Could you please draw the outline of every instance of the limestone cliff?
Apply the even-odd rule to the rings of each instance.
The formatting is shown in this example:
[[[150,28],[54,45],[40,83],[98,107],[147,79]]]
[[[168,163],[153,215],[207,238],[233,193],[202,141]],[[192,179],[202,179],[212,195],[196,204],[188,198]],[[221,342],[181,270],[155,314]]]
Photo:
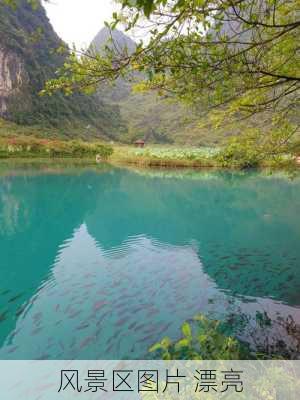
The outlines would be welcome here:
[[[27,0],[17,0],[16,8],[7,6],[4,0],[0,0],[0,116],[21,124],[40,124],[50,126],[60,126],[64,124],[70,125],[81,123],[85,126],[90,125],[96,127],[99,132],[99,136],[105,136],[114,137],[119,131],[121,124],[118,108],[110,105],[105,105],[100,98],[86,96],[79,93],[66,97],[60,92],[54,95],[41,97],[39,93],[43,88],[46,80],[55,77],[56,72],[65,62],[67,55],[67,51],[57,51],[67,47],[52,28],[44,8],[39,1],[34,8]]]
[[[17,96],[21,96],[28,91],[29,77],[26,71],[24,63],[20,57],[16,53],[11,50],[2,47],[0,50],[0,117],[8,117],[9,113],[9,108],[10,100]]]

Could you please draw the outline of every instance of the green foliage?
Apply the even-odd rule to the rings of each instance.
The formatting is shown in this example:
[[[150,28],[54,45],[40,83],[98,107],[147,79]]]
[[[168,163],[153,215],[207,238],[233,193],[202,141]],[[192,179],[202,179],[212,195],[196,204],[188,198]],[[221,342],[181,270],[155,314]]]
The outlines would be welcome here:
[[[293,124],[286,123],[274,129],[264,135],[261,134],[261,130],[253,128],[249,129],[245,132],[237,136],[230,137],[225,145],[220,152],[216,154],[216,159],[219,165],[223,167],[247,168],[251,168],[259,166],[266,162],[270,165],[277,166],[293,161],[291,156],[293,153],[297,143],[289,141],[294,135],[296,129]]]
[[[142,157],[149,158],[155,158],[163,160],[169,159],[172,160],[182,160],[199,161],[210,158],[220,151],[216,148],[203,147],[201,148],[188,148],[168,147],[164,147],[154,146],[149,148],[147,147],[143,149],[137,149],[134,151],[135,155]]]
[[[45,139],[38,139],[30,137],[19,137],[15,138],[2,138],[0,141],[0,158],[17,158],[38,157],[45,158],[43,157],[52,158],[90,158],[99,155],[102,160],[107,160],[113,153],[113,149],[109,146],[95,142],[70,141],[49,140]]]
[[[142,138],[146,138],[148,143],[165,144],[181,143],[187,145],[210,145],[216,140],[216,136],[213,131],[207,132],[199,127],[199,116],[196,111],[188,109],[184,104],[160,98],[154,93],[131,93],[129,95],[117,101],[123,121],[127,124],[128,131],[120,136],[120,140],[128,143],[132,143],[136,140]],[[106,93],[110,89],[106,88]],[[104,92],[104,100],[106,98]]]
[[[243,133],[243,127],[257,128],[254,137],[252,133],[244,135],[241,139],[233,138],[215,160],[219,165],[245,168],[259,165],[263,158],[281,162],[283,151],[288,151],[293,138],[299,131],[299,73],[298,40],[300,24],[298,12],[299,0],[281,2],[253,0],[223,1],[181,0],[177,1],[155,0],[118,0],[122,5],[122,14],[114,13],[110,28],[114,29],[122,21],[129,30],[141,24],[148,30],[148,43],[131,44],[116,52],[111,42],[98,54],[87,53],[79,58],[75,50],[68,54],[63,43],[56,39],[45,21],[40,4],[36,3],[34,14],[28,0],[18,0],[19,7],[14,10],[4,7],[0,20],[0,31],[11,48],[15,48],[25,59],[30,68],[30,79],[35,82],[32,100],[36,113],[20,111],[18,106],[11,105],[14,120],[20,123],[32,123],[44,117],[47,122],[60,124],[62,119],[70,121],[77,115],[85,121],[91,120],[94,125],[98,123],[100,113],[102,133],[112,138],[130,142],[142,136],[155,142],[167,143],[180,142],[194,145],[218,143],[217,132],[231,136]],[[87,101],[76,92],[91,93],[98,90],[99,84],[118,82],[115,86],[127,76],[131,78],[139,77],[136,90],[143,93],[103,105],[95,108],[95,98]],[[189,108],[175,108],[162,101],[154,102],[154,97],[145,97],[143,92],[152,90],[164,96],[186,102]],[[207,120],[206,129],[200,128],[198,111],[211,108],[219,112],[208,112],[203,119]],[[174,157],[157,157],[152,154],[144,158],[155,160],[173,162]],[[20,27],[20,12],[29,16],[30,23]],[[42,89],[45,79],[49,80],[41,93],[53,95],[40,97],[35,96],[37,88]],[[183,123],[186,113],[191,122]],[[181,138],[184,134],[189,138],[186,142]],[[60,66],[58,76],[53,73]],[[68,95],[68,100],[62,95],[61,91]],[[124,123],[119,119],[120,110]],[[194,162],[201,163],[193,155]],[[39,51],[46,46],[47,52]],[[191,106],[197,111],[193,114]],[[104,93],[108,87],[103,86]]]
[[[247,353],[245,348],[237,339],[225,335],[222,331],[222,327],[219,321],[211,320],[202,315],[198,315],[190,322],[185,322],[182,326],[182,336],[178,341],[173,341],[167,337],[163,338],[160,342],[153,345],[148,351],[153,352],[159,357],[164,360],[180,360],[184,359],[191,360],[233,360],[244,359]]]
[[[198,127],[199,117],[198,112],[173,99],[164,99],[160,97],[155,93],[147,92],[140,93],[135,91],[136,83],[143,79],[143,74],[133,74],[132,80],[119,78],[112,85],[100,83],[97,89],[97,94],[105,104],[111,104],[112,106],[119,107],[122,120],[129,130],[120,133],[116,139],[126,143],[133,143],[136,139],[145,138],[148,143],[171,144],[180,141],[185,144],[200,145],[207,145],[214,140],[214,136],[211,131],[205,135],[203,131]],[[103,56],[105,53],[105,48],[115,46],[119,51],[123,51],[130,54],[135,51],[137,45],[131,38],[120,31],[116,29],[112,31],[107,28],[102,28],[95,37],[89,48],[91,54],[99,54]]]
[[[263,153],[261,147],[257,145],[257,135],[247,136],[243,135],[241,136],[237,136],[229,139],[228,144],[224,147],[220,153],[216,155],[216,159],[222,167],[234,167],[243,169],[244,168],[253,168],[258,166],[260,161],[263,157]]]
[[[149,166],[182,167],[190,167],[215,166],[217,165],[214,156],[219,150],[216,148],[204,148],[206,147],[199,148],[191,147],[182,148],[170,146],[151,146],[147,145],[145,149],[138,149],[133,146],[114,146],[115,150],[113,160],[116,162],[128,164],[136,164],[142,166]]]
[[[289,146],[289,150],[291,153],[292,154],[298,157],[300,156],[300,141],[299,139],[295,141]]]
[[[108,49],[107,53],[97,57],[83,57],[79,60],[75,52],[65,66],[60,77],[48,83],[47,90],[51,92],[60,89],[70,92],[75,88],[95,87],[97,82],[111,82],[126,75],[143,74],[144,82],[138,85],[138,90],[153,90],[163,95],[176,97],[180,100],[198,107],[218,107],[225,121],[229,119],[236,120],[254,118],[261,136],[269,135],[276,130],[285,138],[285,125],[289,122],[299,123],[298,111],[299,107],[300,74],[298,51],[298,41],[300,24],[298,11],[299,0],[283,2],[252,0],[214,2],[214,0],[205,1],[185,0],[174,1],[156,0],[119,0],[123,7],[121,15],[115,13],[112,28],[120,21],[125,22],[129,30],[141,24],[147,29],[150,39],[147,43],[140,43],[132,54],[124,53],[116,54]],[[238,154],[236,159],[245,158],[245,165],[255,164],[255,156],[248,147],[243,154]],[[225,156],[226,162],[230,159],[230,155]]]
[[[292,173],[297,167],[295,160],[296,148],[293,150],[288,146],[283,149],[281,144],[275,152],[276,144],[269,139],[265,142],[261,141],[261,136],[258,131],[255,135],[252,131],[252,134],[237,136],[229,140],[225,146],[211,147],[187,147],[147,145],[142,149],[132,146],[114,145],[114,154],[111,160],[116,163],[131,165],[138,165],[144,167],[202,167],[220,167],[242,169],[260,167],[280,168],[287,169]]]

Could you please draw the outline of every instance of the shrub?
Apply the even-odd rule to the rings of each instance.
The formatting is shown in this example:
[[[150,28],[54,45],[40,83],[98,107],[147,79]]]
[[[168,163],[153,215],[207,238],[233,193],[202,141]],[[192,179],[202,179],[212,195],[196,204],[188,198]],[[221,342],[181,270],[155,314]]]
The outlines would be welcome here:
[[[113,151],[112,147],[98,143],[87,143],[80,141],[71,141],[49,140],[39,139],[28,137],[22,138],[4,139],[0,141],[0,158],[11,157],[56,157],[60,158],[69,157],[80,158],[87,157],[95,157],[98,153],[103,160],[107,160],[112,155]]]
[[[103,159],[107,160],[113,153],[113,148],[110,146],[103,145],[97,144],[95,144],[95,154],[99,154]]]
[[[177,341],[173,341],[167,337],[164,338],[159,342],[153,345],[148,351],[155,352],[158,356],[164,360],[180,360],[184,359],[191,360],[231,360],[244,359],[247,352],[246,348],[237,339],[225,335],[222,331],[220,321],[211,320],[202,315],[198,315],[190,322],[185,322],[182,326],[182,337]]]
[[[227,144],[215,157],[218,163],[223,167],[248,168],[258,167],[259,163],[262,158],[262,154],[263,150],[257,142],[257,137],[255,134],[249,135],[236,136],[230,138]]]

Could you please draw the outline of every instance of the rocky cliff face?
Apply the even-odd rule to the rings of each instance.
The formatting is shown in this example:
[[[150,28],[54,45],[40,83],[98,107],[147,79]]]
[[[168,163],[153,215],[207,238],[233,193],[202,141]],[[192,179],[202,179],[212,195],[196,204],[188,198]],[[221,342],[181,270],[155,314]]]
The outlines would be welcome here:
[[[10,99],[16,96],[19,96],[23,93],[28,90],[29,78],[28,74],[27,74],[23,60],[13,51],[2,47],[0,50],[0,117],[7,117],[9,113],[9,107]]]
[[[45,80],[52,77],[57,69],[63,62],[63,57],[55,53],[56,49],[63,44],[54,31],[47,17],[44,9],[40,3],[34,8],[25,0],[18,0],[15,7],[8,7],[4,0],[0,0],[0,109],[1,116],[23,124],[37,123],[39,119],[45,117],[49,123],[52,117],[52,107],[47,99],[39,98],[39,92],[43,87]],[[56,103],[57,107],[60,112],[55,115],[56,119],[65,110],[67,103],[57,96]]]
[[[39,94],[47,80],[55,77],[57,71],[64,63],[68,54],[66,46],[53,29],[46,14],[45,9],[39,0],[33,8],[28,0],[16,0],[16,7],[9,7],[4,0],[0,0],[0,116],[23,125],[31,125],[36,124],[46,126],[83,126],[83,130],[88,125],[95,127],[100,137],[106,136],[113,137],[118,133],[122,124],[118,108],[111,105],[107,105],[97,97],[92,97],[77,93],[67,97],[60,93],[41,97]]]

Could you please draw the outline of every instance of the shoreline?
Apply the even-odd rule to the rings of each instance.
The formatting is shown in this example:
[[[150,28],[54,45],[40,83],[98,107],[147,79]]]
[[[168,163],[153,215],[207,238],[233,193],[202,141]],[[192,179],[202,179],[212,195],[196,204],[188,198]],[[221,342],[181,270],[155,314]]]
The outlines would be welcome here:
[[[108,164],[122,167],[180,169],[196,169],[245,170],[252,169],[269,168],[273,170],[284,169],[298,169],[300,165],[292,154],[270,155],[265,157],[243,158],[238,152],[236,158],[229,154],[229,156],[221,145],[207,146],[168,145],[150,144],[141,148],[134,145],[100,141],[90,142],[79,140],[66,141],[22,136],[23,137],[0,137],[0,162],[31,163],[75,163],[95,165]]]
[[[146,170],[159,171],[195,171],[199,172],[203,171],[244,172],[258,171],[281,172],[291,172],[297,174],[300,170],[300,164],[274,165],[263,164],[257,167],[240,169],[236,167],[226,167],[219,165],[206,164],[194,162],[194,163],[182,161],[178,162],[171,160],[157,160],[153,162],[148,160],[142,160],[138,159],[134,160],[124,160],[110,159],[97,163],[95,159],[90,157],[85,158],[77,157],[13,157],[0,158],[0,168],[4,166],[10,167],[14,164],[16,168],[24,166],[27,167],[34,166],[49,167],[49,170],[58,170],[66,166],[71,168],[82,167],[92,168],[96,170],[105,169],[112,167],[121,168],[127,168],[133,170],[148,171]]]

